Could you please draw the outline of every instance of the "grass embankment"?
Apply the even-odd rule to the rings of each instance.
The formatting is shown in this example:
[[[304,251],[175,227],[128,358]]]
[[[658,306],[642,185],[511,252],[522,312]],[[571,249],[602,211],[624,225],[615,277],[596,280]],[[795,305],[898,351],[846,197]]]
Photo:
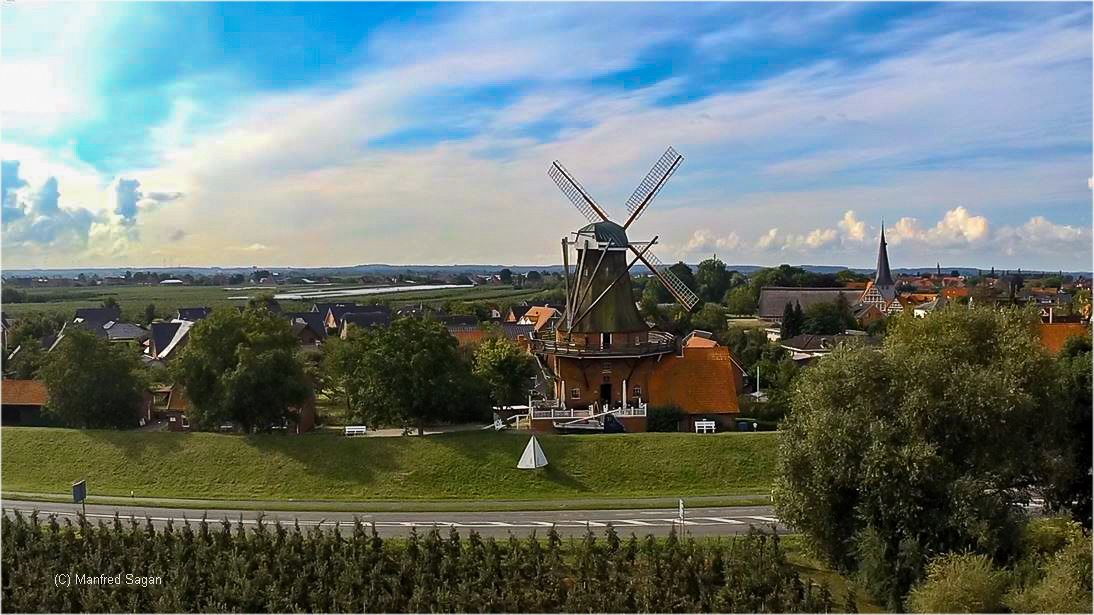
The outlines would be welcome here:
[[[474,432],[395,438],[346,438],[334,435],[283,436],[273,435],[240,436],[200,433],[128,432],[7,427],[1,430],[3,491],[69,494],[71,481],[85,478],[93,494],[163,498],[361,500],[434,500],[457,499],[534,500],[539,499],[660,497],[766,494],[770,487],[775,455],[776,433],[680,434],[636,434],[584,436],[538,436],[550,465],[541,471],[517,470],[515,465],[528,439],[527,434]]]

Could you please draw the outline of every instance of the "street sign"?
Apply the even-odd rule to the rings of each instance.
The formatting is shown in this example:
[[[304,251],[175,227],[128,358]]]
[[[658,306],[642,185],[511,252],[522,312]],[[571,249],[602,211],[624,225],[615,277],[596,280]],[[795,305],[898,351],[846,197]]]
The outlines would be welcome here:
[[[86,484],[85,480],[80,480],[72,483],[72,494],[74,503],[82,503],[86,497]]]

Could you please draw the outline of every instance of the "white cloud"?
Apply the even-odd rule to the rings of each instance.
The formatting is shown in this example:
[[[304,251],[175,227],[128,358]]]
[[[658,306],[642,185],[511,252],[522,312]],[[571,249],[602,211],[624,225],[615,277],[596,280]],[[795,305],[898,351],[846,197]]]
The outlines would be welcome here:
[[[988,222],[985,217],[972,215],[963,207],[959,206],[946,212],[943,217],[934,227],[927,229],[920,229],[917,219],[910,217],[903,217],[892,227],[887,230],[887,239],[896,246],[906,242],[919,242],[931,247],[944,248],[961,247],[987,239],[989,234]]]
[[[863,241],[866,237],[865,228],[865,223],[856,219],[854,210],[847,210],[840,221],[838,226],[843,230],[845,238],[855,241]]]

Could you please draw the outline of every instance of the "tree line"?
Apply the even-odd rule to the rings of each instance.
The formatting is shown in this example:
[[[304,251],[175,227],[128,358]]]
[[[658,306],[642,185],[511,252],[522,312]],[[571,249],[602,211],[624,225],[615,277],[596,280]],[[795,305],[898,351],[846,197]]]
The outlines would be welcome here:
[[[681,540],[673,533],[667,539],[620,537],[611,527],[599,538],[588,531],[582,539],[563,541],[552,527],[544,539],[483,539],[472,531],[466,538],[453,529],[445,537],[436,529],[404,539],[384,540],[360,521],[337,531],[259,524],[250,532],[240,524],[199,522],[155,530],[149,521],[63,522],[16,515],[1,522],[4,609],[17,612],[730,612],[828,612],[837,608],[827,588],[802,579],[789,563],[777,536],[756,531],[726,540]],[[108,585],[55,585],[57,573],[161,577],[162,583],[139,587]]]
[[[939,570],[965,565],[970,579],[979,561],[1001,568],[1019,566],[1029,514],[1024,507],[1039,495],[1048,511],[1071,516],[1088,533],[1091,526],[1091,343],[1089,334],[1072,338],[1056,357],[1048,354],[1037,339],[1038,314],[1034,310],[975,308],[951,305],[924,319],[902,318],[890,329],[880,350],[841,346],[800,374],[794,383],[780,438],[774,500],[780,519],[803,533],[810,548],[832,567],[854,578],[877,600],[895,611],[906,607],[910,590],[932,578],[946,578]],[[1086,609],[1090,608],[1089,533],[1085,534],[1088,576],[1071,575],[1073,589],[1086,596]],[[983,558],[953,559],[963,553]]]

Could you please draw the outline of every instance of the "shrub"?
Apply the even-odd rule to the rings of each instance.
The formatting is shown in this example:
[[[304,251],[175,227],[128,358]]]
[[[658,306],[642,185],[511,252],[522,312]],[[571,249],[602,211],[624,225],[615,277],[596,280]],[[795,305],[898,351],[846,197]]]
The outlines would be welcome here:
[[[920,613],[969,613],[1001,611],[1008,580],[1006,572],[996,568],[987,556],[969,553],[959,554],[950,553],[936,557],[928,564],[926,579],[910,592],[907,603],[910,611]]]
[[[677,405],[666,405],[664,406],[652,406],[647,409],[647,431],[654,432],[675,432],[679,431],[679,425],[684,416],[683,412]]]
[[[1039,556],[1033,552],[1029,557],[1040,563],[1038,578],[1014,589],[1005,596],[1005,605],[1013,612],[1031,613],[1035,612],[1056,613],[1092,613],[1092,572],[1092,553],[1090,537],[1078,532],[1068,534],[1068,544],[1051,556]]]

